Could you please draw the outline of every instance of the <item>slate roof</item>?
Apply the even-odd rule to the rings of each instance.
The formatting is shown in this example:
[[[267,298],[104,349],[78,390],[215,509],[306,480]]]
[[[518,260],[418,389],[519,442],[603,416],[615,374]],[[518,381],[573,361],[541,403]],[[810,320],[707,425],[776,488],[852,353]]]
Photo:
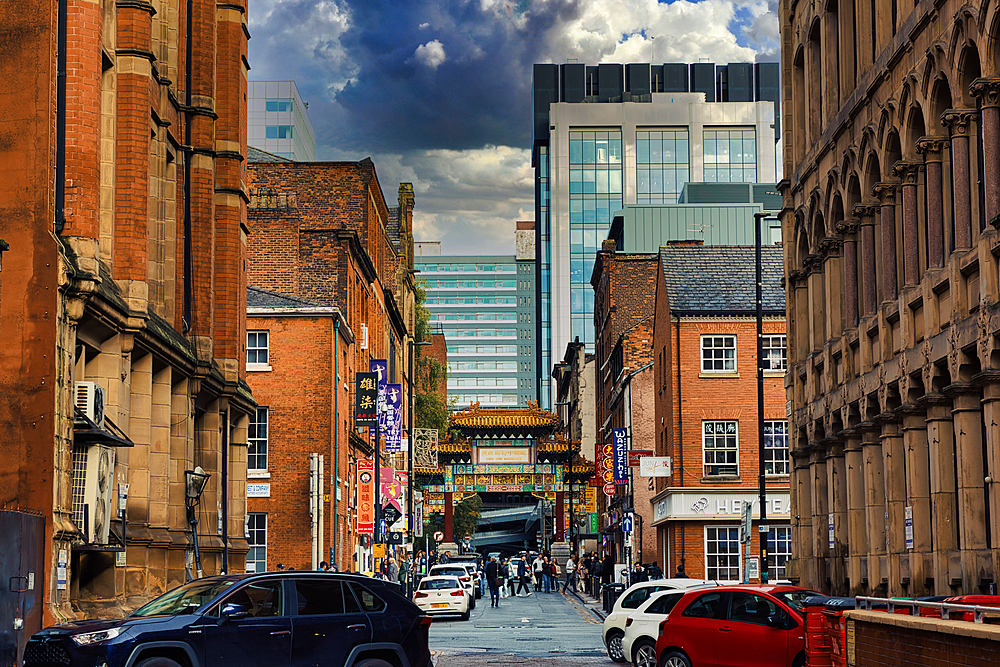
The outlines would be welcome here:
[[[719,315],[756,314],[755,251],[754,246],[661,246],[660,255],[671,312],[680,315],[714,314]],[[785,314],[785,292],[781,285],[783,274],[783,247],[770,245],[762,248],[763,310],[765,314]]]
[[[247,289],[247,308],[308,308],[325,307],[325,304],[318,303],[304,300],[294,296],[250,286]]]
[[[290,159],[249,146],[247,147],[247,162],[270,163],[290,163],[295,161]]]

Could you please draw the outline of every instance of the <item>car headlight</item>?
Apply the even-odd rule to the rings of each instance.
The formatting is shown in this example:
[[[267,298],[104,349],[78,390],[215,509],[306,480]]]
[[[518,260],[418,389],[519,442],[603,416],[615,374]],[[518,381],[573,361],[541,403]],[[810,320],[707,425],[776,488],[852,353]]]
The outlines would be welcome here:
[[[70,637],[78,646],[86,646],[101,643],[112,639],[120,635],[123,629],[119,627],[115,627],[104,630],[74,635]]]

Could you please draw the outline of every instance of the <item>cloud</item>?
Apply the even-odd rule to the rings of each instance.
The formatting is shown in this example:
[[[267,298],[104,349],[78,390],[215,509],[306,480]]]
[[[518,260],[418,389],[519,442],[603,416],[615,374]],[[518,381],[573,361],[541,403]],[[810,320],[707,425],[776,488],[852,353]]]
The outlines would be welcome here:
[[[414,52],[414,57],[424,65],[432,69],[435,69],[445,62],[447,58],[443,45],[439,40],[435,39],[425,44],[418,46]]]
[[[513,220],[533,218],[533,190],[529,163],[531,67],[535,63],[586,62],[697,62],[700,58],[719,63],[775,60],[779,46],[776,0],[719,0],[660,2],[648,0],[424,0],[401,3],[396,0],[255,0],[249,9],[251,79],[294,79],[308,107],[317,135],[318,159],[358,159],[372,155],[385,191],[393,199],[398,178],[421,184],[415,214],[419,226],[438,234],[446,253],[470,245],[466,229],[513,250]],[[501,181],[491,193],[488,185],[491,174]]]

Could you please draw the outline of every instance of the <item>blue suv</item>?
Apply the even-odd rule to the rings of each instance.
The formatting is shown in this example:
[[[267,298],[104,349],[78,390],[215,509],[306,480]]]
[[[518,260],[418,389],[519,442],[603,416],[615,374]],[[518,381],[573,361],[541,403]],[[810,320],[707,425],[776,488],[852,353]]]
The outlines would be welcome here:
[[[34,634],[25,647],[23,667],[303,667],[320,665],[334,667],[430,667],[428,632],[431,619],[389,583],[357,575],[297,571],[206,577],[175,588],[122,619],[86,620],[52,626]]]

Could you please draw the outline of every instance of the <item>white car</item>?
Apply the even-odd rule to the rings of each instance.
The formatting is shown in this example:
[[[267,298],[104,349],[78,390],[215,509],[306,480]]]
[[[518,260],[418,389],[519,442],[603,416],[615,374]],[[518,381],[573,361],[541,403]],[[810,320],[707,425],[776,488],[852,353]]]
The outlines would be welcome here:
[[[652,593],[650,597],[626,618],[624,635],[621,641],[622,649],[627,661],[631,662],[637,667],[658,667],[655,647],[659,632],[659,625],[667,616],[686,591],[680,590],[668,590]]]
[[[476,605],[475,577],[463,563],[456,563],[454,564],[439,564],[432,567],[429,573],[430,576],[446,576],[457,577],[461,582],[471,600],[470,605],[470,609],[474,609]]]
[[[625,662],[629,659],[623,651],[622,642],[625,632],[625,624],[629,615],[646,601],[655,592],[671,590],[683,590],[708,583],[702,580],[683,578],[661,579],[635,583],[625,590],[615,603],[611,613],[606,617],[603,624],[602,635],[609,657],[616,662]]]
[[[452,576],[428,576],[421,580],[414,594],[414,603],[425,613],[434,615],[439,614],[460,614],[462,620],[468,620],[470,616],[470,597],[465,587],[458,577]]]

